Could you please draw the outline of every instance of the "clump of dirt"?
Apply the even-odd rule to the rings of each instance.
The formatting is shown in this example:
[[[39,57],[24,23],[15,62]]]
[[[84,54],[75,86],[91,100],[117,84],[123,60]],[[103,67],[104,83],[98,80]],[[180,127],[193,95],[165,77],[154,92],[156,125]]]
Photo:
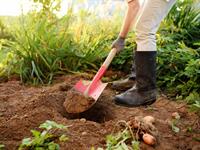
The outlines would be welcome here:
[[[65,83],[64,83],[60,85],[59,86],[59,90],[62,91],[67,91],[71,89],[72,87],[73,86]]]
[[[95,100],[89,97],[86,97],[82,94],[84,93],[81,93],[75,90],[76,89],[72,89],[68,91],[67,94],[64,104],[63,104],[67,112],[70,113],[74,114],[75,113],[80,113],[85,111],[89,109],[95,102]]]

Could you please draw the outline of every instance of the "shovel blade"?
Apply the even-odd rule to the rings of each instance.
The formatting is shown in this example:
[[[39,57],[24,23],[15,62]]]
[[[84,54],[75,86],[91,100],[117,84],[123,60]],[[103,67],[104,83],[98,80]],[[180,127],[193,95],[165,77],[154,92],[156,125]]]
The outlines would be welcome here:
[[[107,85],[109,83],[103,83],[100,81],[98,81],[95,85],[95,87],[89,90],[88,96],[91,97],[96,101],[97,101],[97,100]],[[91,81],[81,80],[79,82],[78,81],[74,87],[78,92],[79,90],[79,92],[84,94],[85,91],[89,85],[90,85]]]

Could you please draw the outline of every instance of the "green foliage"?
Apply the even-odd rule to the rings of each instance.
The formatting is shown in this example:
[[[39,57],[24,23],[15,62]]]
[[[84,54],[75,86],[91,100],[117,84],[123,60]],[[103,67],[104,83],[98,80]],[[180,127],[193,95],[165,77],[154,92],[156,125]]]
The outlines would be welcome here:
[[[157,71],[158,85],[161,89],[165,89],[168,95],[174,97],[178,99],[186,99],[188,103],[192,104],[197,104],[198,106],[199,101],[196,97],[200,95],[200,62],[199,58],[200,54],[200,10],[196,0],[192,1],[193,0],[189,0],[185,1],[177,1],[176,5],[172,9],[167,17],[163,22],[161,26],[157,35],[158,55],[158,64]],[[195,97],[189,95],[196,92]],[[187,100],[189,97],[190,101]],[[200,110],[198,108],[195,110]],[[194,106],[196,109],[196,105]]]
[[[5,146],[2,144],[0,144],[0,150],[4,150]]]
[[[10,40],[13,40],[13,37],[8,28],[5,24],[3,20],[5,20],[5,19],[4,17],[0,17],[0,69],[1,67],[1,63],[2,61],[6,56],[9,50],[9,48],[8,48]]]
[[[140,144],[139,141],[132,141],[132,146],[133,150],[140,150],[139,145]]]
[[[60,141],[61,142],[67,141],[68,139],[68,137],[64,134],[58,134],[55,132],[53,132],[57,130],[55,129],[66,130],[67,128],[67,127],[61,124],[57,124],[56,122],[47,120],[45,123],[41,124],[39,128],[44,129],[46,129],[41,132],[36,130],[31,130],[31,132],[33,136],[32,138],[25,138],[22,140],[22,144],[20,145],[19,150],[59,150],[60,148],[58,144],[56,142]]]
[[[53,128],[62,129],[67,129],[67,127],[61,124],[57,124],[56,122],[47,120],[47,121],[39,126],[39,128],[43,128],[44,129],[49,130]]]
[[[200,65],[199,60],[198,58],[200,54],[196,50],[186,47],[183,43],[179,43],[176,47],[172,45],[172,46],[168,45],[167,47],[163,47],[159,49],[158,54],[158,71],[157,75],[159,80],[157,84],[161,87],[167,87],[167,91],[172,93],[175,96],[179,95],[186,96],[191,92],[194,90],[200,91],[200,86],[197,84],[200,80],[199,75],[200,69]]]
[[[176,126],[178,125],[177,124],[179,120],[180,119],[173,119],[171,124],[171,128],[173,132],[178,133],[180,132],[180,128]]]
[[[60,10],[61,6],[61,0],[33,0],[33,2],[41,5],[42,7],[42,11],[41,9],[42,14],[46,16],[47,15],[54,13]]]
[[[171,128],[173,132],[178,133],[180,132],[180,128],[178,127],[177,126],[178,122],[179,123],[181,117],[180,116],[178,113],[174,113],[173,116],[172,120],[169,122],[171,126]]]
[[[190,104],[192,105],[190,106],[191,108],[191,110],[196,111],[200,110],[200,94],[196,92],[192,92],[189,94],[190,95],[186,97],[186,101]]]
[[[13,38],[10,32],[9,31],[8,27],[5,25],[1,18],[0,19],[0,39],[12,39]]]
[[[167,27],[166,29],[168,30],[170,34],[174,34],[170,37],[173,37],[174,42],[177,41],[182,41],[188,46],[195,48],[197,48],[197,46],[195,46],[195,43],[200,42],[200,36],[199,32],[200,28],[200,16],[199,1],[197,0],[185,0],[181,1],[177,1],[177,2],[170,12],[165,22]],[[169,29],[170,27],[170,31]]]
[[[106,150],[128,150],[132,149],[135,150],[139,150],[139,142],[134,140],[132,136],[131,135],[130,131],[127,129],[126,129],[122,131],[117,133],[118,134],[112,135],[112,134],[107,136],[106,139]],[[127,145],[128,140],[129,141],[132,141],[132,146]]]
[[[11,51],[5,60],[4,67],[0,68],[0,74],[19,74],[23,82],[31,82],[35,84],[40,83],[50,83],[55,75],[63,74],[67,72],[92,70],[96,71],[100,65],[100,61],[107,55],[110,45],[108,41],[113,40],[114,30],[118,25],[114,26],[110,26],[110,20],[105,18],[99,20],[95,15],[90,14],[83,10],[76,14],[72,13],[72,7],[63,18],[58,18],[53,15],[53,17],[41,15],[42,12],[37,13],[33,12],[26,16],[22,16],[19,27],[15,29],[15,41],[10,43],[9,47]],[[8,72],[8,68],[13,72]],[[98,28],[100,30],[95,30]],[[108,34],[101,34],[106,33]]]

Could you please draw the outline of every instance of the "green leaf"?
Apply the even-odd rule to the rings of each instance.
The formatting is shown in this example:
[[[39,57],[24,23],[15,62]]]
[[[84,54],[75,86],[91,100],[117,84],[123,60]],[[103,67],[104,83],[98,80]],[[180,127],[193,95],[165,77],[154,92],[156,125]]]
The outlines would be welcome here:
[[[129,131],[127,130],[125,130],[122,135],[122,138],[125,139],[129,139],[131,136]]]
[[[186,97],[186,101],[189,103],[194,103],[196,101],[200,101],[200,97],[199,93],[198,93],[194,91],[195,92],[190,93],[189,96]]]
[[[106,138],[106,143],[110,145],[114,145],[118,143],[117,142],[116,138],[112,135],[108,135]]]
[[[35,147],[35,150],[47,150],[45,148],[41,147]]]
[[[193,131],[192,127],[188,127],[187,129],[187,133],[188,132],[192,133]]]
[[[194,104],[192,105],[200,109],[200,102],[196,101],[197,102]]]
[[[39,131],[35,130],[31,130],[31,134],[32,133],[34,137],[38,138],[41,134]]]
[[[59,145],[53,142],[52,142],[48,144],[48,149],[51,150],[59,150],[60,149]]]
[[[27,146],[31,146],[32,142],[31,138],[26,138],[22,140],[22,145]]]
[[[129,150],[128,146],[123,142],[121,144],[122,149],[125,150]]]
[[[3,150],[5,147],[5,145],[1,144],[0,145],[0,150]]]
[[[176,133],[180,132],[180,129],[173,124],[172,125],[172,131]]]
[[[53,121],[47,120],[47,121],[39,126],[39,128],[43,128],[47,130],[49,130],[53,128],[63,129],[67,129],[67,126],[65,126],[61,124],[59,124]]]
[[[140,145],[139,141],[132,141],[132,146],[133,150],[140,150],[139,143]]]
[[[56,122],[47,120],[47,121],[39,126],[39,128],[43,128],[47,130],[49,130],[53,128],[63,129],[67,129],[67,126],[65,126],[61,124],[57,124]]]
[[[64,142],[68,140],[69,138],[65,135],[63,135],[59,137],[59,141]]]

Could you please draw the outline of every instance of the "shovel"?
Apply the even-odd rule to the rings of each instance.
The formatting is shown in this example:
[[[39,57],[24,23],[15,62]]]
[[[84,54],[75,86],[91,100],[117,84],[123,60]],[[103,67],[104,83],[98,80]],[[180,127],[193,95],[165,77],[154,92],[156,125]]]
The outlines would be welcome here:
[[[103,91],[107,85],[109,83],[103,83],[102,84],[101,79],[105,73],[110,64],[115,56],[117,52],[116,48],[113,48],[109,53],[109,54],[104,62],[92,80],[93,81],[89,81],[81,80],[75,84],[77,85],[74,86],[75,90],[76,90],[83,94],[86,97],[90,97],[94,99],[95,100],[88,109],[94,105]]]

